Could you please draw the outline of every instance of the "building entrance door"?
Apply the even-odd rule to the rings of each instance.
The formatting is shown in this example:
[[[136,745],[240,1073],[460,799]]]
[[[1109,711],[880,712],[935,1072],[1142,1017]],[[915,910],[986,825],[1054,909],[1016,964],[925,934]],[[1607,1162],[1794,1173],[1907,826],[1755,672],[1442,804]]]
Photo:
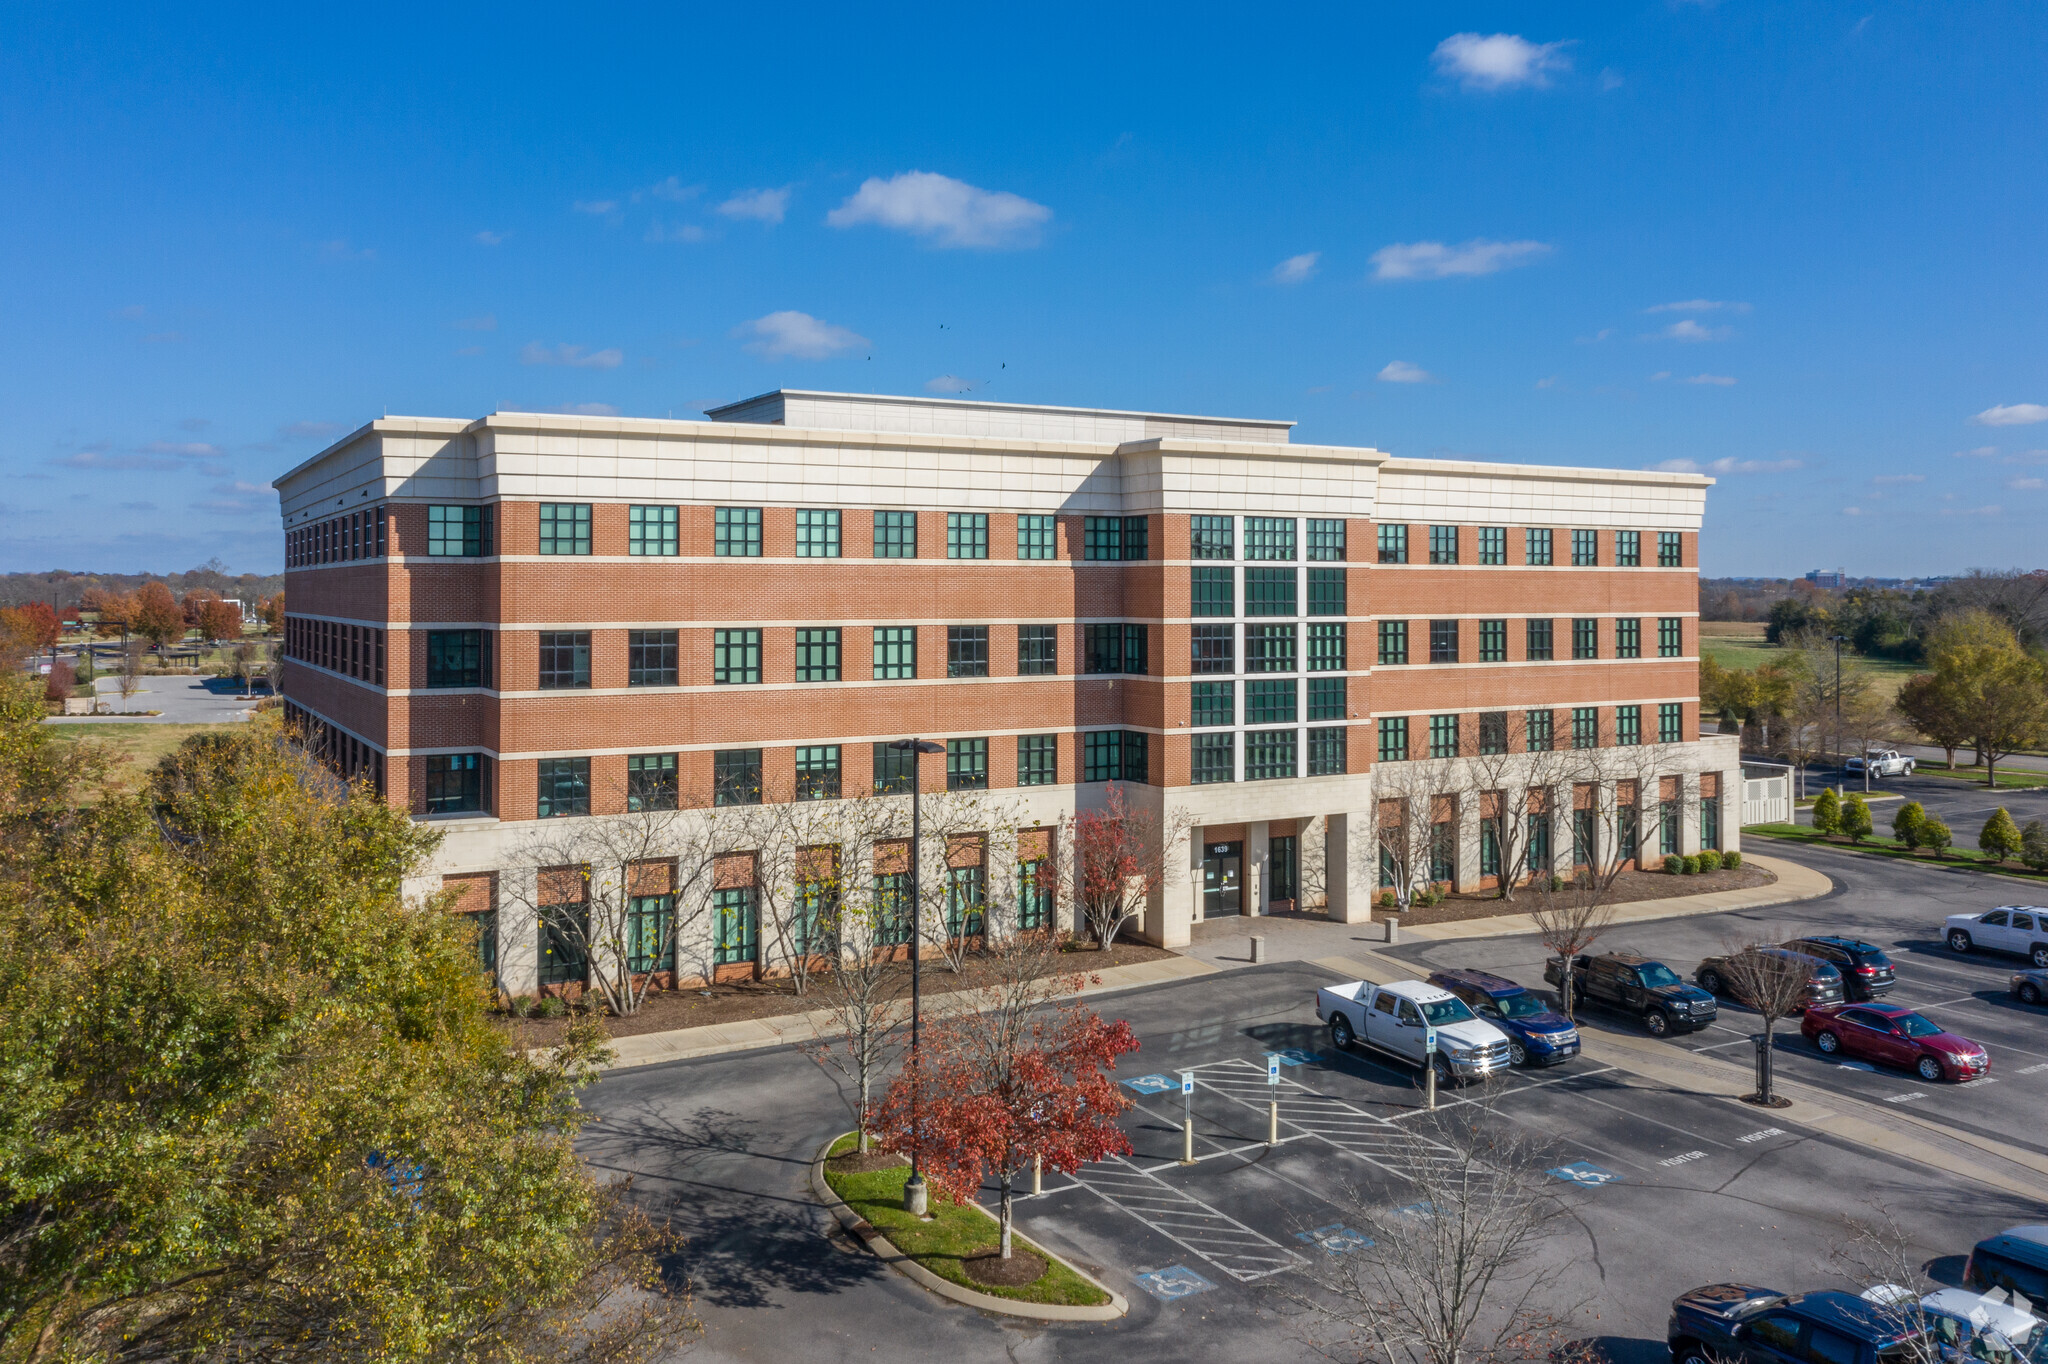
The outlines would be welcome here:
[[[1203,866],[1203,918],[1209,918],[1241,914],[1242,842],[1206,844]]]

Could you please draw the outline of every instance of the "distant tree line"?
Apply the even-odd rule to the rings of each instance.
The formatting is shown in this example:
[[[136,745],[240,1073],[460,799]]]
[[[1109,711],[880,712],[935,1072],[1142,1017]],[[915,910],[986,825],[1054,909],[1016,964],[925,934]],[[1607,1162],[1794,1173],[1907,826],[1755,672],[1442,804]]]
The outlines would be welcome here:
[[[83,606],[86,592],[94,588],[120,594],[134,593],[151,581],[161,582],[180,600],[190,592],[203,591],[218,597],[254,602],[283,592],[283,574],[232,573],[218,558],[184,572],[171,574],[74,572],[62,570],[0,574],[0,607],[17,607],[41,601],[63,612]]]
[[[1803,580],[1701,580],[1700,607],[1702,620],[1763,622],[1771,643],[1792,644],[1795,637],[1843,635],[1857,654],[1916,663],[1930,662],[1929,643],[1941,621],[1971,610],[1983,610],[2005,622],[2022,648],[2032,651],[2048,647],[2048,571],[1975,570],[1930,589],[1909,591],[1871,587],[1825,588]]]

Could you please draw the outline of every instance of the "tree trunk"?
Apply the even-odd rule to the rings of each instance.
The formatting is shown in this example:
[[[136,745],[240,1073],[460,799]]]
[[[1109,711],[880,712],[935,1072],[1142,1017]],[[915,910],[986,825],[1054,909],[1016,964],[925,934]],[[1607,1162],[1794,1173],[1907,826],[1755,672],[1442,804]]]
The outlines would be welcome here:
[[[1013,1197],[1013,1174],[1006,1168],[1001,1176],[1000,1185],[1000,1258],[1007,1260],[1012,1259]]]
[[[1574,1003],[1571,986],[1573,975],[1573,963],[1571,953],[1561,953],[1562,963],[1561,978],[1561,998],[1568,1021],[1575,1023]]]
[[[870,1109],[870,1083],[869,1066],[862,1064],[858,1081],[859,1101],[857,1116],[858,1129],[857,1136],[857,1151],[864,1156],[869,1150],[869,1137],[867,1126]]]
[[[1948,768],[1953,769],[1955,765],[1955,746],[1944,745],[1945,759],[1945,764]]]

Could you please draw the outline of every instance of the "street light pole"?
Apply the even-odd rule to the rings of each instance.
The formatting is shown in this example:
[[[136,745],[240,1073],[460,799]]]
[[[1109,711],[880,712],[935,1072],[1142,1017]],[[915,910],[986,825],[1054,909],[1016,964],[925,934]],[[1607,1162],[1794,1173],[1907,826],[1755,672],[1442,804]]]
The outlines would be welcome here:
[[[1835,745],[1838,757],[1838,777],[1837,788],[1839,793],[1841,764],[1840,746],[1841,732],[1841,696],[1842,692],[1841,647],[1848,637],[1837,634],[1830,637],[1835,653],[1834,697],[1835,705]],[[1866,759],[1866,773],[1868,764]]]
[[[904,1211],[921,1217],[927,1214],[928,1194],[921,1170],[920,1073],[921,897],[921,755],[945,752],[942,745],[920,739],[903,739],[889,743],[891,750],[909,753],[912,766],[912,833],[910,851],[911,923],[910,958],[912,973],[911,1054],[912,1102],[912,1168],[904,1187]]]

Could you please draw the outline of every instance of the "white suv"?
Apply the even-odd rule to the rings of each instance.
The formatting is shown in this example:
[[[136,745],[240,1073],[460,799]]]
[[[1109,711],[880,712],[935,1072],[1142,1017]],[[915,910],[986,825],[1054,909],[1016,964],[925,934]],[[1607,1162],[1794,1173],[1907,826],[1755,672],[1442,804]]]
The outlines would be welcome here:
[[[2048,908],[2008,905],[1980,914],[1949,915],[1945,921],[1945,942],[1953,950],[1960,953],[1980,949],[2006,952],[2028,957],[2036,968],[2048,969]]]
[[[1844,765],[1845,772],[1861,772],[1868,768],[1870,774],[1875,777],[1905,776],[1913,774],[1916,760],[1889,749],[1872,749],[1865,756],[1849,758]]]

